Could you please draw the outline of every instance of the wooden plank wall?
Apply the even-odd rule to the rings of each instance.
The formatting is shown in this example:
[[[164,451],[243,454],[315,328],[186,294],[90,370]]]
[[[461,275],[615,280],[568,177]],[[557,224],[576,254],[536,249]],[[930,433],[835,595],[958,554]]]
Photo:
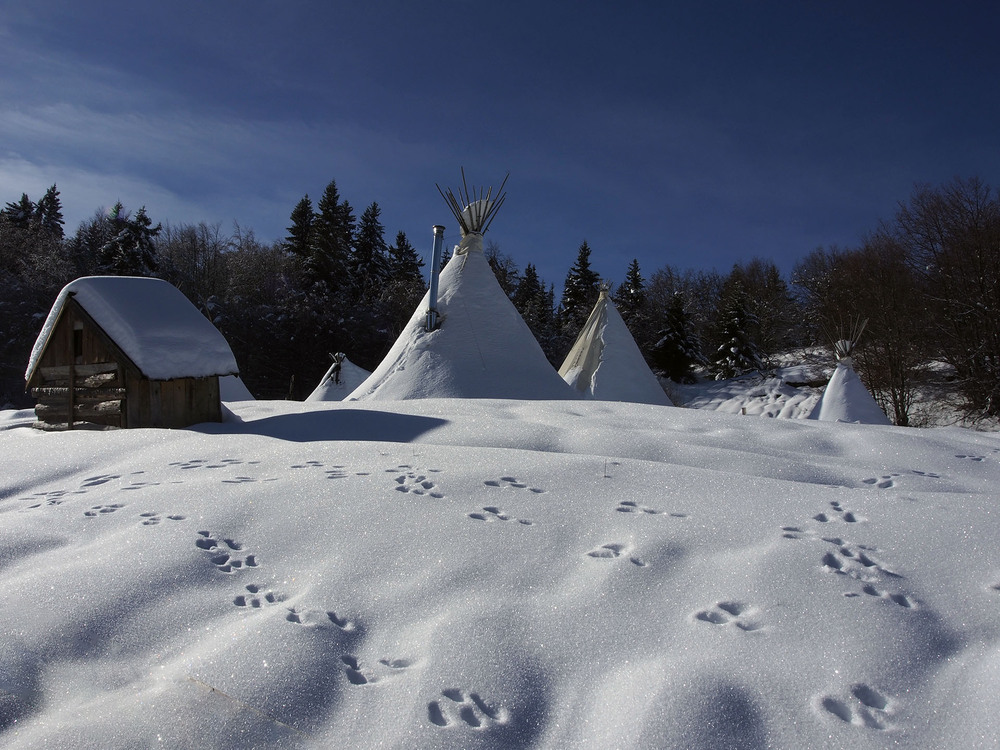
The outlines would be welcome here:
[[[74,365],[39,367],[39,385],[32,389],[32,394],[37,400],[35,411],[40,425],[52,429],[71,429],[75,423],[84,422],[112,427],[125,427],[123,420],[126,390],[122,381],[121,369],[116,362],[85,365]]]

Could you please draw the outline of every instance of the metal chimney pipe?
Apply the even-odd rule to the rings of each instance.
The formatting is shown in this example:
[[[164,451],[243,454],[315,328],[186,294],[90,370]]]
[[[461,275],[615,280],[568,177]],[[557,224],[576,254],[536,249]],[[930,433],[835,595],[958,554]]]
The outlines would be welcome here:
[[[435,225],[433,229],[433,244],[430,277],[429,301],[425,326],[425,330],[429,332],[435,330],[438,325],[437,300],[438,292],[438,284],[445,226]]]

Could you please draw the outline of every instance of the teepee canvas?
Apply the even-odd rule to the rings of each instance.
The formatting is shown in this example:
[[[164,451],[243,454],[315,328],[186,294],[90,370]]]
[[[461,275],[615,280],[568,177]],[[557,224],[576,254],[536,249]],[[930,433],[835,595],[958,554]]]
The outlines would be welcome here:
[[[607,287],[602,287],[599,298],[559,371],[559,375],[585,398],[610,401],[626,401],[669,406],[673,404],[648,366],[624,321],[609,297]]]
[[[892,424],[875,400],[865,387],[852,364],[852,355],[864,326],[863,322],[850,338],[837,341],[834,346],[837,362],[835,370],[820,399],[808,418],[817,420],[882,425]]]
[[[339,352],[333,355],[333,361],[318,385],[304,401],[310,402],[325,401],[341,401],[359,386],[371,373],[351,362],[344,353]]]
[[[396,400],[424,398],[568,399],[576,396],[548,362],[528,326],[502,290],[483,252],[483,233],[502,202],[504,195],[477,197],[466,189],[460,204],[449,190],[446,199],[462,230],[462,238],[440,276],[436,303],[429,290],[385,358],[369,377],[348,396],[348,400]],[[437,316],[427,316],[429,306],[433,306]]]

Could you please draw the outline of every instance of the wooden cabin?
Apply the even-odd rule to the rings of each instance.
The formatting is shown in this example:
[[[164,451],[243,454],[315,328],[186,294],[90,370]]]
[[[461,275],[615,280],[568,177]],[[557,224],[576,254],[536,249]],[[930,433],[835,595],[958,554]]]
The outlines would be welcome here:
[[[82,427],[128,428],[145,427],[177,428],[208,421],[222,421],[219,377],[238,374],[237,364],[224,337],[179,290],[163,280],[132,277],[85,277],[68,284],[60,293],[36,342],[25,377],[26,387],[37,400],[35,426],[44,429],[72,429]]]

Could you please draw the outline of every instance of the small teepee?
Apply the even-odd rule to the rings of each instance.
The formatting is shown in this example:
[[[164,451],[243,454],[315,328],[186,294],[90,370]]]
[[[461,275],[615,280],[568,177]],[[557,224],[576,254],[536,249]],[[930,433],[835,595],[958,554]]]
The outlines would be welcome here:
[[[882,425],[892,424],[873,397],[867,390],[853,367],[852,356],[867,320],[854,327],[849,337],[843,338],[835,342],[834,349],[837,360],[836,368],[820,399],[809,416],[809,419],[829,421]]]
[[[483,235],[504,200],[503,185],[498,193],[468,190],[463,171],[461,201],[450,191],[441,191],[461,229],[462,238],[440,275],[436,302],[428,291],[383,361],[370,376],[349,395],[346,400],[396,400],[426,398],[571,399],[576,396],[549,363],[526,323],[502,290],[483,252]],[[432,305],[435,315],[427,315]]]
[[[349,360],[343,352],[338,352],[332,355],[333,362],[317,386],[305,400],[309,402],[328,401],[341,401],[370,376],[371,373],[356,365]]]
[[[649,368],[625,323],[609,296],[607,286],[602,286],[598,300],[559,371],[559,375],[585,398],[610,401],[625,401],[668,406],[672,404],[656,377]]]

